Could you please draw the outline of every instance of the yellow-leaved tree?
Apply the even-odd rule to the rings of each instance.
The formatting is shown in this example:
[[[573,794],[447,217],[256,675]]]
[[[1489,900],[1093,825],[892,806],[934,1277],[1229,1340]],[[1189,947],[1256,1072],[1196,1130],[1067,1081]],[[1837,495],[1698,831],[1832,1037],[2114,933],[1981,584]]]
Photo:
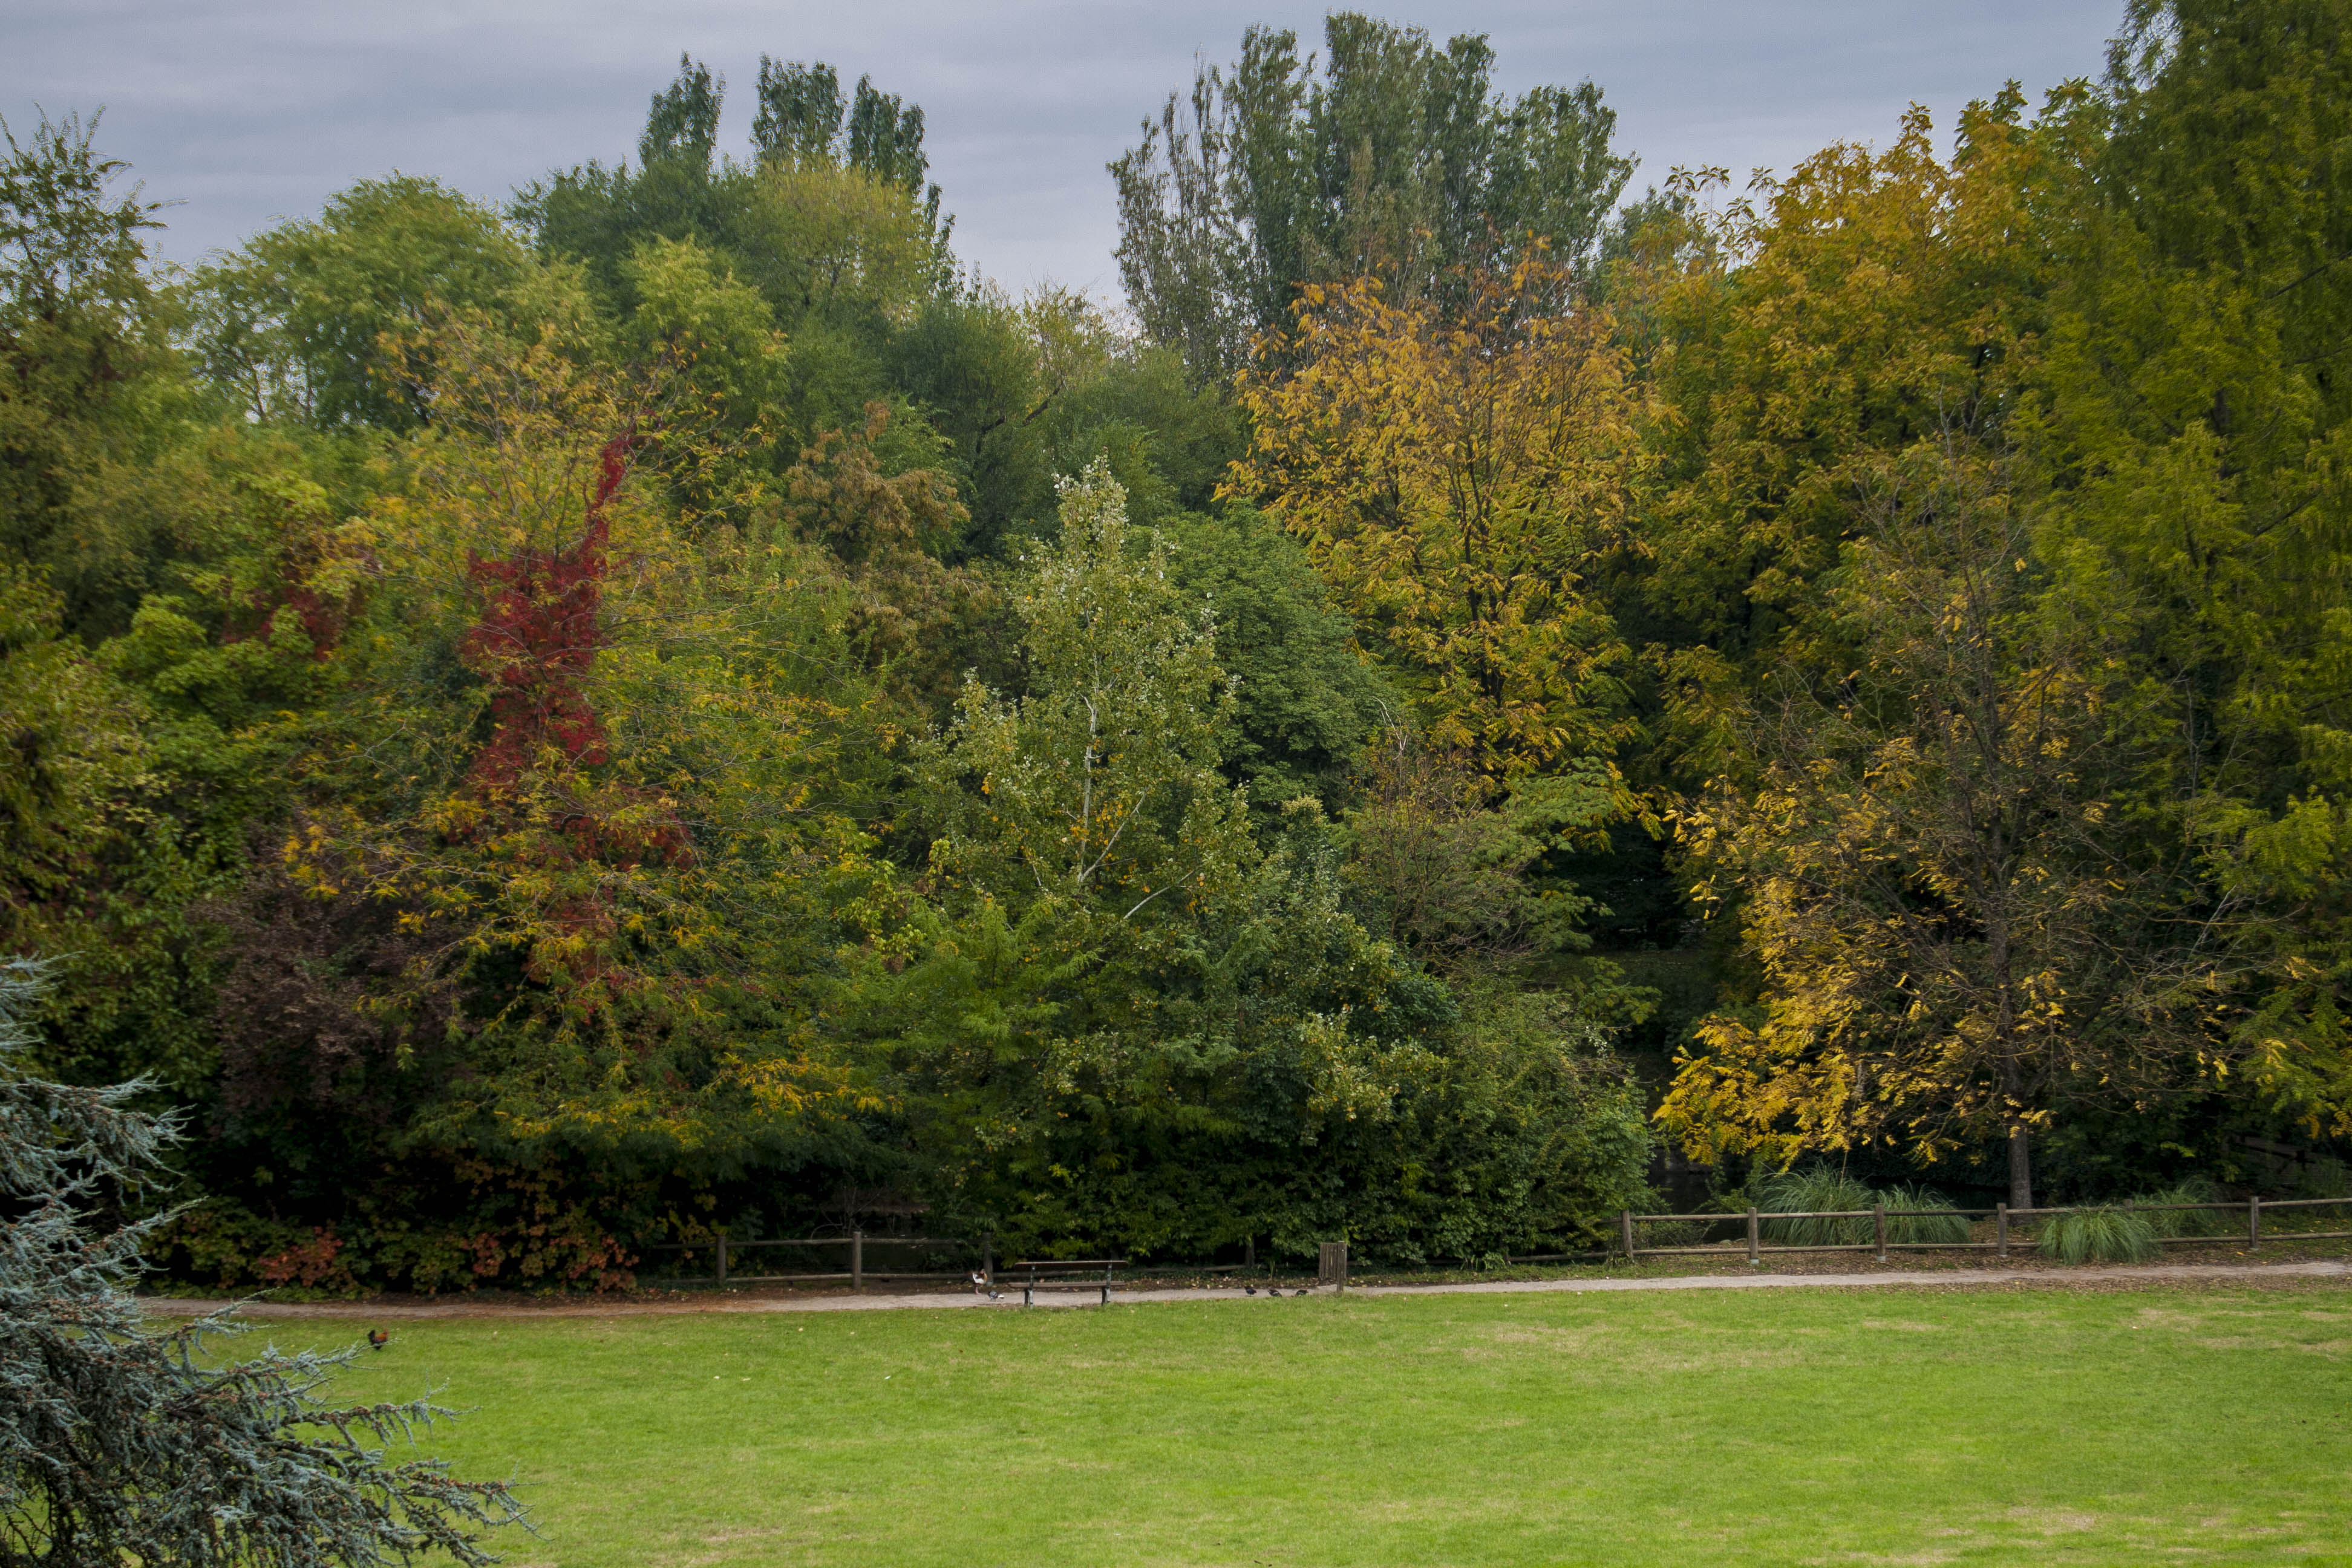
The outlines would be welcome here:
[[[2220,665],[2210,646],[2176,677],[2151,679],[2147,652],[2187,623],[2178,584],[2150,595],[2103,509],[2136,456],[2104,433],[2083,457],[2053,434],[2083,428],[2078,280],[2088,258],[2119,247],[2113,214],[2084,183],[2092,115],[2080,87],[2061,89],[2031,124],[2014,90],[1964,113],[1958,152],[1939,159],[1920,110],[1890,148],[1832,147],[1679,248],[1643,295],[1664,340],[1650,360],[1677,441],[1657,513],[1651,608],[1684,645],[1668,663],[1667,725],[1696,797],[1679,823],[1706,899],[1738,916],[1758,989],[1701,1022],[1658,1121],[1693,1152],[1786,1164],[1806,1152],[1893,1145],[1922,1162],[2002,1145],[2013,1202],[2032,1203],[2035,1142],[2096,1110],[2147,1117],[2246,1066],[2250,1000],[2266,966],[2293,982],[2300,909],[2262,901],[2235,835],[2245,819],[2195,797],[2201,780],[2263,753],[2234,739],[2210,760],[2183,754],[2184,723]],[[2127,511],[2137,531],[2191,487],[2177,468],[2161,493],[2137,479]],[[2294,774],[2273,771],[2256,786],[2288,805]],[[2147,375],[2126,401],[2147,402],[2168,380]]]
[[[1459,306],[1389,302],[1376,279],[1303,289],[1290,333],[1271,335],[1237,384],[1254,435],[1222,493],[1257,503],[1304,541],[1330,587],[1420,698],[1430,742],[1468,754],[1488,776],[1506,781],[1610,755],[1634,732],[1625,680],[1632,656],[1611,614],[1585,587],[1598,565],[1632,545],[1626,510],[1643,463],[1634,393],[1605,314],[1578,303],[1562,268],[1538,255],[1504,274],[1476,269],[1463,275]]]
[[[2190,900],[2177,879],[2129,863],[2127,825],[2114,798],[2158,728],[2140,700],[2106,681],[2112,651],[2097,606],[2052,579],[2016,510],[2000,457],[1948,432],[1942,448],[1885,460],[1868,482],[1872,538],[1851,544],[1819,618],[1822,629],[1859,650],[1850,668],[1825,676],[1788,658],[1737,722],[1737,744],[1764,769],[1755,784],[1721,779],[1678,822],[1708,900],[1735,905],[1764,984],[1757,1009],[1706,1017],[1657,1117],[1670,1136],[1707,1158],[1733,1152],[1784,1167],[1801,1153],[1889,1144],[1925,1163],[1988,1142],[2006,1143],[2012,1203],[2032,1206],[2032,1139],[2071,1108],[2150,1105],[2207,1070],[2221,1054],[2220,998],[2242,967],[2242,910]]]

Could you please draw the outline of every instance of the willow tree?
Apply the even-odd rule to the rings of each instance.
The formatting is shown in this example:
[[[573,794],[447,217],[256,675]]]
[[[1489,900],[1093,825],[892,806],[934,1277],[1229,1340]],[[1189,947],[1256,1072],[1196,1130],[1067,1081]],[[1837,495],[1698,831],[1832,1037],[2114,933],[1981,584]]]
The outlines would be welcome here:
[[[1217,771],[1235,695],[1216,658],[1214,623],[1207,605],[1189,605],[1171,575],[1166,543],[1132,536],[1123,491],[1100,461],[1063,489],[1061,541],[1033,557],[1016,598],[1031,673],[1029,694],[1008,701],[975,679],[968,681],[954,724],[930,754],[929,794],[949,831],[934,843],[935,868],[990,898],[1016,908],[1042,901],[1126,923],[1160,902],[1194,900],[1232,878],[1247,852],[1246,801]]]
[[[1138,1169],[1176,1139],[1238,1135],[1234,1107],[1273,1074],[1329,1084],[1388,1058],[1362,1030],[1393,976],[1396,960],[1341,910],[1338,880],[1324,859],[1269,850],[1255,838],[1247,794],[1222,773],[1222,747],[1235,707],[1233,682],[1219,664],[1213,607],[1177,585],[1165,542],[1129,527],[1124,492],[1101,461],[1063,486],[1060,540],[1032,553],[1014,589],[1028,689],[1013,697],[970,679],[954,721],[921,747],[919,811],[933,831],[928,872],[901,949],[865,982],[845,1012],[885,1047],[911,1112],[960,1182],[1000,1156],[1020,1188],[1066,1186],[1058,1171]]]

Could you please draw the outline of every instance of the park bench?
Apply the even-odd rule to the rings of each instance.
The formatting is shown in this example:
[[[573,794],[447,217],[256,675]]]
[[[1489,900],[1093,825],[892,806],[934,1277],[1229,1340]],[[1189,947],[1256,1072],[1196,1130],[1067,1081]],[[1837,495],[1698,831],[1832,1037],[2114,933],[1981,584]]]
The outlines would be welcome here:
[[[1109,1291],[1117,1284],[1116,1271],[1127,1265],[1127,1258],[1111,1259],[1071,1259],[1024,1260],[1006,1264],[1006,1270],[1018,1274],[1026,1271],[1022,1281],[1024,1306],[1033,1306],[1036,1291],[1072,1291],[1099,1289],[1101,1303],[1108,1305]],[[1078,1271],[1102,1270],[1100,1279],[1071,1278]]]

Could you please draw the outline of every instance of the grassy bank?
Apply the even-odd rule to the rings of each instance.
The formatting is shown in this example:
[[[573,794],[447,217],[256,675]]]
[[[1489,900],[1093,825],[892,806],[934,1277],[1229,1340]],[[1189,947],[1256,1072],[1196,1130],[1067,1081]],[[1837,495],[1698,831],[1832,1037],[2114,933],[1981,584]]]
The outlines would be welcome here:
[[[1255,1300],[1080,1310],[681,1316],[411,1321],[356,1373],[351,1393],[395,1394],[432,1382],[475,1414],[432,1441],[468,1470],[518,1474],[545,1534],[506,1543],[512,1564],[985,1564],[1032,1562],[1349,1564],[2113,1561],[2161,1553],[2200,1561],[2352,1562],[2352,1424],[2345,1414],[2352,1295],[2336,1289],[2080,1291],[2042,1289]],[[279,1342],[332,1336],[330,1324],[276,1325]]]

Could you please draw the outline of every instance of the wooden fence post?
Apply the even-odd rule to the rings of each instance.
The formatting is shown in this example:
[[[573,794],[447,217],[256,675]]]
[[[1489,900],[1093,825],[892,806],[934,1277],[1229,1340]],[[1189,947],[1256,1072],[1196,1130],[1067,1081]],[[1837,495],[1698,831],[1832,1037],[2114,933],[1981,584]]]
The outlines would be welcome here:
[[[1629,1209],[1621,1212],[1623,1247],[1630,1265],[1635,1261],[1634,1233],[1633,1218]]]
[[[722,1228],[717,1232],[716,1261],[717,1265],[717,1282],[722,1285],[726,1282],[728,1261],[728,1237],[726,1230]]]
[[[2258,1194],[2249,1198],[2249,1245],[2258,1247],[2261,1241],[2261,1201]]]
[[[2009,1207],[2004,1201],[1997,1205],[1997,1258],[2002,1261],[2008,1260],[2010,1255],[2009,1245]]]
[[[862,1264],[863,1244],[863,1229],[854,1229],[852,1239],[851,1264],[852,1286],[854,1291],[862,1291],[863,1268]]]
[[[1318,1285],[1332,1286],[1336,1292],[1343,1293],[1346,1285],[1348,1255],[1347,1244],[1343,1241],[1320,1243],[1318,1258]]]
[[[1876,1252],[1876,1259],[1881,1262],[1887,1262],[1885,1211],[1883,1204],[1874,1204],[1873,1208],[1874,1241]]]
[[[1747,1212],[1747,1237],[1748,1257],[1750,1263],[1755,1265],[1759,1259],[1759,1211],[1751,1205]]]

